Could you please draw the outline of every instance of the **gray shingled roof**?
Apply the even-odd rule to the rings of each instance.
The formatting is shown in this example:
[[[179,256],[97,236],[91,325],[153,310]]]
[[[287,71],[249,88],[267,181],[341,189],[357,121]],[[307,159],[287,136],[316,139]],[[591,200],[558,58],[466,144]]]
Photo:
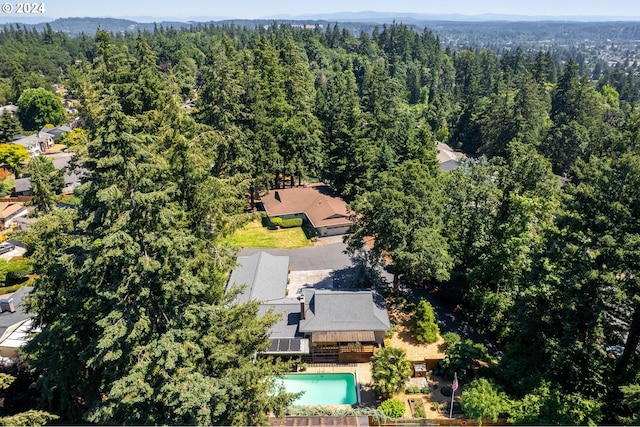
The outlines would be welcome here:
[[[10,298],[12,298],[15,310],[13,313],[6,311],[0,312],[0,336],[3,336],[6,330],[10,327],[27,319],[35,317],[35,315],[27,312],[24,307],[23,302],[23,298],[31,292],[34,288],[25,286],[17,290]]]
[[[356,291],[312,290],[305,292],[305,299],[307,303],[307,308],[305,312],[305,319],[300,322],[300,331],[306,333],[320,331],[385,331],[390,328],[390,324],[383,298],[379,295],[371,291]]]
[[[287,299],[276,303],[268,304],[260,304],[258,315],[260,318],[270,310],[281,316],[278,322],[271,327],[270,332],[270,338],[301,338],[304,336],[298,330],[300,319],[300,303],[295,299]]]
[[[54,138],[59,138],[65,133],[70,132],[72,131],[71,127],[64,125],[65,126],[60,126],[52,128],[49,128],[45,127],[40,130],[40,132],[46,133],[50,135]]]
[[[265,252],[259,252],[253,255],[237,257],[239,266],[231,273],[229,280],[229,285],[246,285],[245,289],[238,297],[238,301],[242,303],[252,300],[256,300],[260,302],[265,302],[277,300],[285,298],[287,283],[289,264],[289,256],[277,256],[271,255]]]
[[[460,162],[456,160],[448,160],[448,161],[441,163],[440,162],[440,167],[441,171],[446,172],[452,171],[458,169],[460,165]]]
[[[20,178],[15,180],[14,185],[15,190],[14,188],[15,193],[30,193],[32,189],[30,181],[30,178]]]
[[[68,170],[69,163],[74,154],[72,153],[62,153],[51,156],[46,156],[51,159],[54,166],[57,170],[63,171],[63,176],[65,184],[65,187],[73,187],[81,182],[83,178],[87,176],[87,170],[83,168],[80,168],[76,170]],[[16,194],[23,193],[26,195],[30,195],[32,188],[30,178],[24,178],[16,179],[14,185]]]

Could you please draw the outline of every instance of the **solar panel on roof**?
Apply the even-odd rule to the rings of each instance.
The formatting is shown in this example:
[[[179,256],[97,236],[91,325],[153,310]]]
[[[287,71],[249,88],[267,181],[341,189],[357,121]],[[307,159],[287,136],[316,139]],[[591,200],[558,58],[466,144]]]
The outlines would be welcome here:
[[[289,345],[289,350],[292,351],[296,351],[296,352],[301,350],[301,341],[296,339],[291,339]]]
[[[302,351],[302,340],[298,339],[280,338],[274,338],[276,339],[271,339],[271,343],[269,347],[265,352],[272,353],[291,353],[298,352]]]
[[[279,340],[275,339],[270,341],[272,342],[271,343],[267,351],[271,352],[279,350],[278,349],[278,344]]]

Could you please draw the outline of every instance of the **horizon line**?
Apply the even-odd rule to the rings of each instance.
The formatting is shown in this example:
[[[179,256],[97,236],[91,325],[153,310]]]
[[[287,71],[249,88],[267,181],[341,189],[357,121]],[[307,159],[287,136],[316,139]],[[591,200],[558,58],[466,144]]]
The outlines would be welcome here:
[[[15,15],[16,21],[11,21],[15,16],[7,15],[0,18],[4,23],[27,23],[33,25],[34,21],[41,19],[40,23],[61,19],[116,19],[129,20],[141,23],[149,23],[166,21],[183,22],[181,23],[238,20],[256,21],[261,20],[318,20],[355,19],[408,18],[439,21],[458,20],[473,21],[473,18],[482,18],[482,21],[508,21],[518,22],[519,18],[529,21],[553,21],[586,22],[582,20],[591,22],[632,21],[640,21],[640,16],[600,15],[541,15],[489,12],[478,14],[446,13],[402,12],[366,11],[351,11],[308,13],[295,15],[285,13],[251,18],[235,16],[231,17],[209,16],[162,16],[140,15],[100,16],[49,16],[45,15],[39,16],[21,16]],[[379,16],[356,17],[356,15],[374,14]],[[29,22],[24,22],[27,17]],[[340,15],[348,15],[341,18]]]

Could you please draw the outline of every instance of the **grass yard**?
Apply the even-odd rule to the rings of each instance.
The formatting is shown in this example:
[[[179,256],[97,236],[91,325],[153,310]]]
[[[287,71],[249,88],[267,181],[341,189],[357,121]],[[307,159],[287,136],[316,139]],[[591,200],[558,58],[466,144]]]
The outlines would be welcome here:
[[[298,227],[294,228],[271,230],[263,226],[260,219],[257,219],[252,222],[237,230],[225,243],[232,247],[243,248],[281,248],[285,249],[298,248],[312,246],[312,242],[307,238],[302,228]]]

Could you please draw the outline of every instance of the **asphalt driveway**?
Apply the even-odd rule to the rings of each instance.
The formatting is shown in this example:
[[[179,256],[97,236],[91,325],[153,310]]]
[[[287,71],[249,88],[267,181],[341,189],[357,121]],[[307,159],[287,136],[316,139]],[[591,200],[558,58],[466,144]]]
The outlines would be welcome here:
[[[344,252],[346,245],[341,242],[296,249],[267,249],[247,248],[240,250],[240,255],[245,256],[251,255],[261,251],[264,251],[272,255],[290,257],[290,270],[295,271],[328,270],[341,270],[353,265],[351,258]]]

